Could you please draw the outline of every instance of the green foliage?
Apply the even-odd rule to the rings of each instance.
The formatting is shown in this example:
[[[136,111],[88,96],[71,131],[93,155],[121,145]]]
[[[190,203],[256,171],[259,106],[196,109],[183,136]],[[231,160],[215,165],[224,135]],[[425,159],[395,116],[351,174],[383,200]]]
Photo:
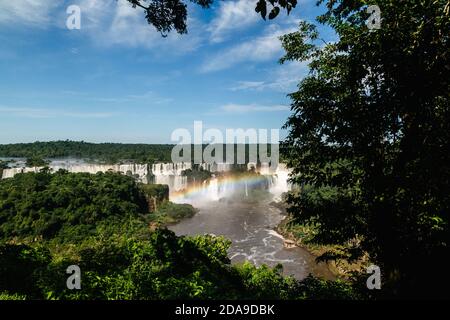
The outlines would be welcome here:
[[[26,159],[26,166],[29,167],[43,167],[48,166],[50,162],[48,160],[44,160],[43,158],[35,156],[33,156]]]
[[[0,245],[0,292],[9,291],[14,292],[14,294],[25,295],[32,297],[39,297],[39,287],[38,283],[42,274],[45,270],[50,261],[50,254],[47,248],[39,247],[33,248],[23,245]]]
[[[5,300],[26,300],[26,296],[17,294],[10,294],[6,292],[2,292],[1,294],[0,292],[0,301]]]
[[[162,202],[168,200],[169,198],[169,186],[167,185],[155,184],[143,184],[139,186],[141,189],[147,197],[155,198],[158,202]]]
[[[32,143],[6,144],[0,146],[0,157],[11,157],[44,159],[72,157],[91,160],[114,164],[122,162],[128,162],[147,163],[152,164],[162,162],[172,162],[171,155],[174,145],[166,144],[135,144],[103,143],[97,144],[80,141],[67,141],[36,142]],[[248,161],[250,150],[250,144],[234,144],[234,162],[237,163],[237,151],[240,150],[245,153],[245,159]],[[222,162],[226,161],[226,152],[228,145],[224,144],[223,149],[224,158]],[[273,145],[267,144],[267,152],[270,154]],[[191,154],[194,154],[194,145],[191,145]],[[209,145],[202,145],[203,150]],[[252,147],[260,148],[256,144]]]
[[[184,218],[189,218],[195,215],[197,211],[192,205],[186,204],[177,204],[167,201],[161,204],[154,213],[150,214],[150,219],[159,223],[165,225],[178,222]]]
[[[212,175],[210,171],[204,170],[204,169],[200,167],[199,169],[194,168],[194,170],[190,169],[189,169],[182,171],[182,175],[187,177],[187,183],[189,184],[193,184],[197,183],[200,184],[210,179]]]
[[[244,264],[236,267],[238,274],[242,279],[245,290],[251,294],[245,299],[295,299],[299,293],[296,289],[297,283],[293,278],[285,277],[281,274],[282,270],[282,266],[280,265],[272,269],[264,265],[258,268],[246,261]]]
[[[294,7],[295,8],[297,4],[297,0],[257,0],[255,11],[260,14],[265,21],[268,11],[269,13],[268,18],[271,20],[277,17],[281,10],[281,9],[285,9],[288,15]],[[269,11],[270,8],[270,13]]]
[[[34,157],[43,158],[56,158],[69,157],[89,159],[94,159],[111,163],[116,163],[122,160],[131,160],[142,163],[167,162],[171,162],[171,152],[173,145],[128,144],[110,143],[104,143],[98,144],[83,142],[79,142],[66,140],[65,141],[40,142],[0,145],[0,156],[5,157],[19,157],[30,158]]]
[[[226,253],[230,242],[226,239],[209,236],[199,237],[176,237],[172,231],[160,229],[152,233],[147,240],[116,236],[105,239],[101,237],[88,238],[76,247],[53,254],[50,260],[48,253],[29,246],[7,244],[0,246],[0,261],[7,266],[8,283],[0,282],[0,288],[5,298],[20,298],[25,297],[39,299],[62,299],[66,300],[93,299],[130,299],[137,300],[160,299],[307,299],[318,297],[318,292],[325,298],[351,298],[353,293],[350,288],[342,283],[331,284],[325,281],[314,282],[314,286],[302,285],[291,278],[286,278],[281,275],[281,267],[271,269],[265,266],[258,268],[248,263],[232,267]],[[73,264],[81,267],[82,290],[70,290],[66,288],[66,267]],[[19,272],[14,274],[13,266],[19,266]]]
[[[17,175],[13,178],[0,181],[0,239],[23,238],[38,238],[49,239],[60,236],[61,240],[66,238],[71,239],[81,238],[95,231],[97,223],[107,220],[126,220],[147,212],[147,202],[132,178],[123,175],[111,173],[85,174],[76,174],[60,171],[54,174],[44,173],[27,173]]]
[[[303,294],[298,298],[302,299],[321,300],[356,300],[366,298],[361,294],[362,290],[358,292],[352,285],[347,282],[340,280],[332,281],[328,281],[309,276],[299,283],[299,287],[296,289]],[[364,283],[366,281],[361,281]]]
[[[2,160],[0,160],[0,170],[5,169],[9,168],[8,167],[8,163]]]
[[[304,299],[314,297],[314,289],[307,292],[299,291],[299,282],[281,275],[281,266],[274,269],[263,266],[258,268],[250,264],[231,266],[227,253],[231,242],[223,238],[211,236],[178,237],[172,232],[165,229],[150,230],[148,224],[153,218],[152,214],[141,215],[147,208],[142,187],[138,185],[129,177],[112,173],[91,175],[87,174],[71,174],[61,171],[52,175],[44,172],[20,174],[0,182],[0,209],[2,240],[0,244],[0,299],[61,299],[65,300],[120,299]],[[165,202],[157,212],[157,216],[175,220],[194,215],[195,209],[191,206]],[[66,286],[67,275],[66,270],[69,265],[78,265],[81,270],[81,290],[69,290]],[[349,293],[338,289],[332,297],[347,298]],[[149,188],[158,194],[160,187]]]
[[[291,211],[303,223],[317,223],[320,231],[315,238],[325,242],[336,241],[340,243],[360,238],[350,250],[369,253],[371,259],[383,269],[385,287],[383,292],[397,296],[448,296],[448,281],[434,271],[443,264],[448,252],[450,232],[448,228],[450,205],[448,189],[450,174],[449,134],[449,94],[450,90],[448,73],[450,14],[448,0],[405,1],[383,0],[375,2],[381,8],[382,20],[381,29],[369,31],[365,23],[369,15],[366,11],[368,1],[321,1],[327,5],[327,12],[318,18],[319,22],[331,27],[338,33],[339,41],[327,44],[319,43],[316,27],[303,21],[298,31],[282,37],[283,45],[287,52],[282,62],[289,60],[308,61],[311,73],[299,84],[297,92],[291,94],[293,113],[285,125],[289,132],[283,147],[289,166],[293,168],[293,182],[299,185],[309,185],[302,193],[289,199],[292,206]]]
[[[324,245],[331,244],[346,244],[349,240],[354,238],[359,232],[355,230],[362,230],[365,226],[362,215],[359,210],[359,199],[341,188],[328,186],[320,187],[314,187],[310,185],[306,185],[299,191],[288,193],[286,200],[287,202],[295,205],[288,208],[288,212],[294,216],[294,222],[301,224],[305,222],[315,226],[314,233],[309,234],[309,241]]]
[[[187,33],[187,28],[186,24],[187,16],[187,8],[186,1],[181,0],[163,1],[157,1],[153,0],[149,2],[145,0],[128,0],[134,8],[138,7],[144,9],[147,22],[155,27],[161,34],[164,38],[174,28],[179,34]],[[209,8],[213,1],[214,0],[190,0],[190,1],[199,5],[203,8]]]

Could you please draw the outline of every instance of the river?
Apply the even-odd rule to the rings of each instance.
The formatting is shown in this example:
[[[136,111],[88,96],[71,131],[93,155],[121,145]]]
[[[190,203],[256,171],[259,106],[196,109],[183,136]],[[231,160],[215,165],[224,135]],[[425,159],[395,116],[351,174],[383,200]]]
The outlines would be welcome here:
[[[258,266],[265,264],[272,267],[280,263],[283,265],[283,274],[292,276],[299,280],[304,278],[310,274],[327,279],[335,279],[325,263],[317,264],[313,255],[303,248],[297,247],[288,249],[284,245],[284,238],[273,230],[284,218],[280,209],[270,203],[272,199],[257,202],[247,201],[237,201],[229,199],[222,199],[218,201],[208,201],[195,204],[199,211],[194,217],[183,220],[177,224],[170,226],[170,229],[178,235],[194,235],[211,234],[224,236],[233,242],[228,252],[232,263],[237,263],[248,261]]]

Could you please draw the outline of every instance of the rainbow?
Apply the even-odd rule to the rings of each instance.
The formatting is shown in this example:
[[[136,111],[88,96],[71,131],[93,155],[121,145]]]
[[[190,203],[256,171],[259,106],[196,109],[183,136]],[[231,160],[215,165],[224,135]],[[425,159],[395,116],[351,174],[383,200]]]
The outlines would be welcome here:
[[[183,200],[198,199],[208,196],[214,200],[218,200],[219,191],[240,190],[250,190],[254,187],[260,186],[263,183],[268,182],[268,177],[263,175],[243,175],[239,176],[235,175],[228,175],[226,176],[220,176],[204,182],[203,184],[194,184],[182,190],[174,192],[170,194],[170,200],[174,202],[182,202]]]

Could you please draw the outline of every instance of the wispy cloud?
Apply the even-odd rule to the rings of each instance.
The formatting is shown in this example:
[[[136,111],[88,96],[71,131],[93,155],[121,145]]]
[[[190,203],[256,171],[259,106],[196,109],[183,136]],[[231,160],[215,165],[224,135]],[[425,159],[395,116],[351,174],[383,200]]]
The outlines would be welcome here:
[[[308,62],[290,62],[270,70],[265,81],[239,81],[229,89],[233,91],[259,91],[268,90],[286,93],[293,91],[298,84],[308,73]]]
[[[0,113],[21,117],[28,118],[59,118],[63,117],[70,118],[108,118],[117,115],[116,113],[104,112],[77,112],[58,110],[50,109],[34,108],[12,107],[8,107],[0,106]]]
[[[218,13],[209,25],[207,29],[210,33],[210,41],[216,43],[221,42],[229,36],[231,32],[250,26],[260,20],[262,18],[254,11],[255,5],[254,1],[244,0],[239,0],[237,1],[224,1],[219,3]]]
[[[232,91],[247,90],[259,90],[263,88],[267,84],[263,81],[238,81],[235,86],[234,86],[230,88]]]
[[[268,105],[247,104],[229,104],[222,106],[219,108],[221,112],[231,114],[241,114],[245,113],[264,112],[275,112],[286,111],[290,110],[290,106],[280,105],[274,105],[266,106]]]
[[[46,27],[51,21],[51,16],[52,10],[58,6],[58,3],[54,1],[30,0],[8,0],[0,2],[0,24],[11,25],[23,24],[24,25],[30,25],[34,27]]]
[[[261,62],[275,59],[281,55],[282,51],[281,43],[279,37],[296,29],[294,27],[283,29],[276,25],[272,25],[266,29],[266,35],[261,36],[243,43],[237,45],[223,51],[213,56],[202,65],[201,72],[213,72],[229,68],[232,66],[246,62]]]
[[[81,29],[79,33],[86,35],[96,44],[104,46],[114,46],[137,47],[152,49],[156,52],[162,51],[179,54],[195,50],[203,42],[205,26],[189,16],[188,23],[191,32],[187,35],[180,35],[175,32],[171,32],[168,37],[162,40],[161,34],[152,26],[147,23],[143,9],[139,8],[133,8],[127,0],[86,0],[62,1],[40,0],[0,0],[0,25],[9,25],[14,26],[21,25],[44,28],[51,26],[55,27],[64,28],[67,17],[66,8],[73,3],[81,8]],[[73,54],[78,54],[79,50],[72,50]]]
[[[101,41],[108,44],[119,44],[133,47],[140,46],[144,46],[146,47],[153,46],[155,40],[161,37],[154,28],[153,28],[146,23],[141,9],[139,8],[133,8],[124,0],[118,0],[114,10],[111,14],[113,18],[109,25],[105,25],[110,22],[108,21],[99,24],[101,28],[108,31],[102,33],[101,30],[97,30],[92,36],[100,36]]]
[[[76,97],[85,101],[92,101],[110,103],[115,103],[138,102],[156,104],[158,105],[170,103],[174,101],[174,98],[165,97],[154,91],[146,91],[142,93],[138,93],[128,94],[120,96],[98,96],[94,94],[86,92],[81,91],[69,90],[64,90],[60,91],[60,95],[67,96]]]
[[[132,94],[125,97],[125,99],[130,100],[128,101],[135,100],[143,100],[150,101],[155,104],[164,104],[172,102],[173,100],[172,98],[168,98],[160,96],[160,95],[153,91],[149,91],[142,94]]]
[[[86,27],[87,32],[96,43],[106,46],[116,46],[141,47],[149,49],[159,49],[157,50],[179,54],[195,50],[201,42],[199,22],[192,18],[188,18],[188,24],[192,32],[187,35],[180,35],[175,32],[170,32],[166,38],[162,39],[161,34],[152,26],[147,23],[143,9],[139,8],[133,8],[127,0],[83,0],[80,5],[81,8],[86,17],[86,23],[82,26],[82,30]]]

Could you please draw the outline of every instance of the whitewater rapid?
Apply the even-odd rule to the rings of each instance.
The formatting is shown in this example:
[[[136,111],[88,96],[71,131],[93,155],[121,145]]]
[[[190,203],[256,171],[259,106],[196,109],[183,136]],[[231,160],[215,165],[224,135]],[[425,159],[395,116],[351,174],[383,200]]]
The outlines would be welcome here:
[[[334,279],[333,275],[325,264],[317,264],[313,255],[303,248],[297,247],[288,249],[284,245],[284,238],[273,229],[284,219],[280,209],[270,203],[272,199],[256,202],[236,201],[229,199],[220,199],[222,200],[197,203],[198,213],[194,216],[169,227],[173,231],[178,235],[195,235],[212,234],[225,237],[231,240],[231,246],[228,253],[232,263],[240,263],[248,261],[257,266],[264,264],[273,267],[281,263],[283,267],[283,274],[292,276],[300,280],[311,274],[328,279]]]

